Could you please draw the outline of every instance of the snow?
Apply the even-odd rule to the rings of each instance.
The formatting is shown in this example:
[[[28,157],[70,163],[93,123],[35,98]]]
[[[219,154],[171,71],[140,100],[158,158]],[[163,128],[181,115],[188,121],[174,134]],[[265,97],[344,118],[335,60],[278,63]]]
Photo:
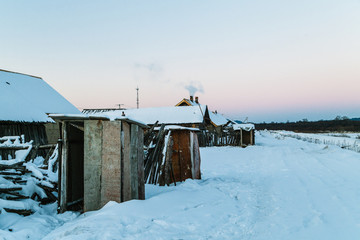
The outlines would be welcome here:
[[[16,225],[9,227],[12,229],[17,228],[20,230],[17,234],[16,239],[21,236],[20,232],[27,232],[26,227],[18,223],[23,221],[26,222],[34,217],[24,218],[20,218],[15,214],[6,212],[7,209],[30,210],[35,213],[34,216],[45,211],[43,210],[49,207],[40,204],[39,196],[42,200],[43,199],[48,197],[44,190],[38,184],[52,188],[54,188],[53,184],[48,182],[49,179],[58,179],[53,175],[57,174],[51,169],[46,170],[39,168],[44,166],[44,158],[39,156],[34,159],[27,162],[24,162],[31,149],[32,145],[31,146],[32,141],[28,142],[24,142],[24,137],[12,136],[7,137],[2,137],[0,141],[4,141],[3,145],[10,147],[15,146],[24,147],[28,147],[28,149],[15,151],[15,159],[9,160],[0,160],[2,168],[7,165],[11,165],[17,163],[22,163],[21,166],[24,166],[29,172],[18,177],[24,182],[15,184],[11,179],[6,179],[5,176],[0,176],[0,187],[3,189],[14,188],[18,188],[19,194],[29,197],[34,196],[35,193],[39,202],[32,199],[10,200],[2,194],[0,194],[0,239],[2,239],[2,232],[5,226],[10,226],[4,218],[18,219],[13,223]],[[57,158],[58,154],[53,154],[50,159],[53,163]],[[5,172],[18,172],[14,169],[9,169]],[[12,236],[8,237],[12,240]],[[19,139],[22,139],[20,144]],[[28,237],[28,234],[23,235]],[[49,216],[45,216],[46,219]]]
[[[56,145],[56,147],[53,153],[50,157],[48,161],[48,167],[47,171],[49,180],[53,182],[58,182],[58,168],[56,169],[54,169],[56,161],[58,160],[59,151],[58,150],[59,145]]]
[[[200,131],[199,128],[195,128],[185,127],[177,125],[166,125],[165,127],[164,125],[164,130],[183,130],[196,131]],[[154,129],[155,131],[159,131],[161,127],[155,127]]]
[[[21,201],[6,200],[0,199],[0,204],[1,208],[21,209],[30,209],[35,211],[39,210],[39,206],[38,205],[34,200],[30,199],[25,199]]]
[[[159,121],[159,124],[178,124],[197,123],[201,123],[204,121],[204,117],[207,107],[208,106],[199,104],[195,106],[168,107],[155,107],[151,108],[129,109],[124,110],[124,109],[104,111],[95,113],[91,113],[91,111],[86,111],[88,116],[92,116],[105,117],[113,120],[123,117],[130,118],[144,123],[148,125],[152,125],[157,121]],[[220,114],[209,111],[208,110],[210,119],[214,124],[218,126],[226,124],[229,120]]]
[[[175,186],[163,187],[152,185],[146,185],[146,200],[134,200],[119,204],[111,201],[99,211],[88,212],[77,217],[74,213],[68,212],[63,215],[58,215],[51,211],[39,213],[34,216],[15,218],[7,213],[0,215],[0,235],[7,239],[62,239],[66,240],[81,239],[251,239],[288,239],[347,240],[360,238],[360,192],[359,187],[360,157],[359,153],[331,145],[316,144],[289,137],[281,137],[275,132],[262,131],[256,133],[256,145],[245,148],[235,147],[217,147],[201,148],[202,170],[202,180],[188,180]],[[13,231],[9,232],[10,227]]]
[[[95,114],[90,114],[93,116],[105,116],[111,119],[121,118],[123,112],[125,115],[125,117],[135,119],[138,121],[146,123],[148,125],[153,124],[158,120],[160,125],[162,123],[167,124],[171,124],[194,123],[203,123],[203,114],[204,110],[198,106],[189,106],[187,107],[167,107],[145,108],[136,109],[118,110],[112,111]]]
[[[171,135],[171,131],[170,129],[164,139],[164,145],[162,153],[162,162],[160,166],[164,166],[165,164],[166,156],[166,152],[168,147],[169,141]],[[163,173],[161,169],[160,171],[160,175],[164,174]],[[148,182],[148,178],[147,181],[145,182]],[[156,170],[157,172],[157,169]]]
[[[210,111],[209,112],[209,116],[212,122],[217,126],[219,126],[227,124],[230,121],[222,115],[221,114]]]
[[[32,141],[25,143],[25,136],[23,135],[19,136],[6,136],[0,137],[0,146],[14,147],[23,146],[30,146],[32,145]]]
[[[45,177],[44,176],[42,173],[37,167],[34,163],[28,162],[26,163],[24,163],[24,165],[28,171],[32,172],[32,175],[38,179],[41,180]]]
[[[112,120],[126,117],[142,122],[148,125],[152,125],[157,121],[159,121],[159,124],[178,124],[199,123],[203,123],[206,111],[208,111],[211,121],[217,126],[225,125],[230,121],[220,114],[213,112],[207,110],[207,105],[197,104],[192,106],[161,107],[146,108],[134,109],[93,109],[95,110],[87,109],[82,112],[87,115],[84,116],[103,117],[108,118]]]
[[[27,75],[0,70],[0,121],[10,121],[33,122],[54,122],[47,115],[47,113],[80,113],[80,111],[43,80],[40,78]]]
[[[360,152],[360,134],[358,133],[323,133],[319,134],[307,133],[297,133],[290,131],[273,131],[274,134],[283,137],[290,137],[309,142],[320,144],[334,145],[346,149],[358,152]]]
[[[55,119],[59,119],[64,120],[68,119],[69,120],[97,120],[97,119],[114,121],[117,120],[122,120],[134,123],[144,128],[148,128],[147,124],[136,119],[129,117],[122,116],[117,114],[105,114],[108,112],[98,112],[100,113],[86,114],[81,113],[79,114],[49,114],[49,117]]]
[[[78,216],[78,214],[73,212],[67,212],[63,214],[56,214],[57,204],[55,203],[43,207],[39,211],[34,214],[27,217],[22,217],[17,214],[13,213],[2,212],[0,215],[0,239],[3,240],[36,239],[36,240],[40,239],[47,234],[57,227],[67,222],[72,220]]]
[[[24,135],[19,136],[8,136],[0,137],[0,147],[22,147],[27,148],[22,150],[17,150],[15,153],[15,159],[2,160],[0,155],[0,164],[3,165],[7,165],[9,166],[15,164],[20,163],[25,161],[25,159],[32,149],[32,142],[34,141],[26,142],[25,142],[24,138]]]
[[[243,123],[241,124],[233,124],[232,126],[234,131],[235,130],[239,130],[241,129],[246,131],[250,131],[254,129],[255,129],[255,125],[250,123],[245,124]]]

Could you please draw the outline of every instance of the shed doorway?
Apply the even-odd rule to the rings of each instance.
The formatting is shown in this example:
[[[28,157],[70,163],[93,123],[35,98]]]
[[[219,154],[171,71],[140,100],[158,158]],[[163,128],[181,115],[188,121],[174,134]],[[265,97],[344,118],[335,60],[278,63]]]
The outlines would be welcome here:
[[[66,175],[67,183],[66,190],[60,188],[65,187],[60,185],[59,190],[59,194],[65,190],[66,198],[66,209],[73,211],[83,211],[84,189],[84,126],[83,122],[77,121],[79,122],[63,122],[61,134],[63,142],[61,153],[67,155],[66,167]]]

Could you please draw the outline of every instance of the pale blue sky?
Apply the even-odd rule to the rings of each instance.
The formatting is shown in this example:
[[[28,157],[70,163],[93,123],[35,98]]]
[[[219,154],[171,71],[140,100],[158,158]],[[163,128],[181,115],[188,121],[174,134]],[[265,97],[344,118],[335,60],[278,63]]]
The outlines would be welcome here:
[[[241,119],[247,117],[254,122],[297,120],[304,118],[311,120],[333,118],[337,115],[360,117],[360,0],[250,1],[241,0],[225,1],[198,0],[194,1],[42,1],[0,1],[0,68],[41,76],[78,108],[113,107],[120,102],[129,108],[136,106],[136,86],[140,87],[140,103],[141,107],[171,106],[190,94],[184,87],[191,84],[204,88],[198,94],[202,103],[231,117]]]

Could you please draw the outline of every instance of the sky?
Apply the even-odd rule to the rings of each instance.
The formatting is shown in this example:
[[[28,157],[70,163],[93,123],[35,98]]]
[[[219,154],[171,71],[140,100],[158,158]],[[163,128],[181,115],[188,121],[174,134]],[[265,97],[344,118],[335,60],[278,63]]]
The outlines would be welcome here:
[[[200,102],[230,118],[258,122],[332,119],[337,116],[360,117],[360,0],[271,0],[178,0],[78,1],[0,0],[0,68],[41,77],[78,108],[113,108],[120,104],[126,108],[136,108],[136,87],[139,87],[140,107],[172,106],[190,95],[189,90],[195,90]]]

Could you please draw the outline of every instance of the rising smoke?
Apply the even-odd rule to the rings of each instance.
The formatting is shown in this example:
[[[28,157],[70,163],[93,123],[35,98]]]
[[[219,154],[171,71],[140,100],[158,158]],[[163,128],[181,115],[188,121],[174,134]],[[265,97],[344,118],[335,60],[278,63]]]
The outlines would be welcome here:
[[[194,81],[191,82],[184,87],[185,89],[189,91],[190,96],[194,96],[196,92],[204,93],[204,90],[202,84],[199,82],[192,82]]]

